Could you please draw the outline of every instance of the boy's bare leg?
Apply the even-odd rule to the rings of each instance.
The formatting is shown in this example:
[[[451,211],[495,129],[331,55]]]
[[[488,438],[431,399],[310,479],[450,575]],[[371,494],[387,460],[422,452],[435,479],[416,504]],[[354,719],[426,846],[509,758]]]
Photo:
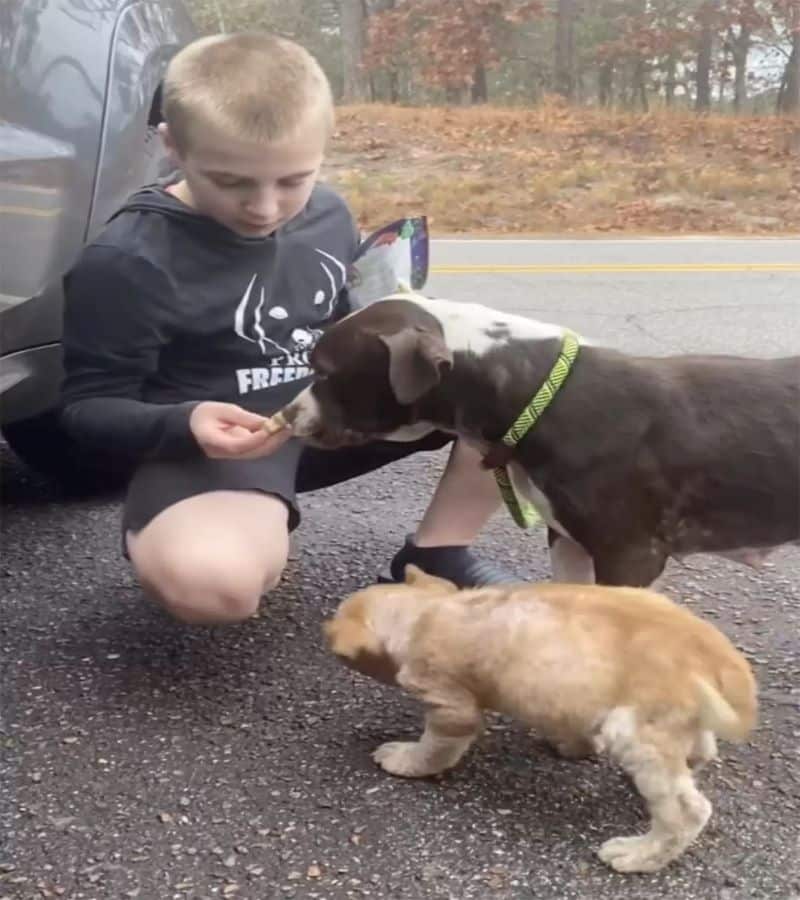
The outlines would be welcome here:
[[[472,543],[502,502],[492,471],[482,468],[480,452],[461,441],[455,441],[447,465],[429,505],[414,535],[414,543],[419,547],[461,545],[466,546]]]
[[[277,584],[287,561],[289,541],[287,507],[278,497],[258,492],[214,491],[187,498],[164,510],[139,532],[126,534],[128,551],[140,583],[173,617],[190,624],[220,624],[241,621],[256,613],[261,595]]]
[[[491,584],[512,583],[521,580],[501,567],[475,556],[469,547],[501,504],[501,498],[492,471],[482,468],[480,453],[459,440],[454,445],[443,476],[415,534],[408,536],[405,544],[392,560],[388,571],[381,574],[380,581],[403,581],[406,566],[411,563],[434,575],[449,579],[462,588]]]

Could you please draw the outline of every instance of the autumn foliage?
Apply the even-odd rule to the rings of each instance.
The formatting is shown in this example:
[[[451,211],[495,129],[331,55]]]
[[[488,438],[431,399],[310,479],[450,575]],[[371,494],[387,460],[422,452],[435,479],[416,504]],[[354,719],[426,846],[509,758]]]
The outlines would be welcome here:
[[[402,0],[397,4],[370,17],[368,29],[369,43],[364,63],[371,68],[390,67],[397,58],[411,59],[427,83],[448,87],[471,85],[477,67],[490,68],[500,61],[508,28],[543,13],[545,7],[539,0],[415,0]]]
[[[664,111],[647,115],[575,108],[553,98],[535,108],[409,108],[374,105],[341,108],[325,176],[345,194],[363,227],[377,226],[398,215],[427,213],[434,233],[478,232],[499,234],[522,233],[534,234],[627,232],[634,233],[714,233],[775,234],[800,230],[800,130],[795,120],[778,118],[742,119]]]

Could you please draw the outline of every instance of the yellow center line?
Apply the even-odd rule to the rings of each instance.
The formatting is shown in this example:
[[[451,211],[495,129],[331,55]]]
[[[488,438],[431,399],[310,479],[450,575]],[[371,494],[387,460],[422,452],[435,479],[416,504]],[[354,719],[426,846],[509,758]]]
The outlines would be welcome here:
[[[776,263],[651,263],[565,264],[469,264],[435,265],[431,267],[431,272],[437,274],[523,273],[537,274],[558,273],[590,274],[595,273],[656,272],[800,272],[800,263]]]

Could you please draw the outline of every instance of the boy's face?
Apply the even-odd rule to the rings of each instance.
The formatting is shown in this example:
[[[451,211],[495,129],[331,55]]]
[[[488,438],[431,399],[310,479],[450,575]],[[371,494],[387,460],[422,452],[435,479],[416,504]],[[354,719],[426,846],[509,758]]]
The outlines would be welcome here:
[[[160,130],[167,149],[182,171],[184,180],[173,187],[172,192],[183,202],[242,236],[251,238],[266,237],[302,211],[308,201],[322,164],[325,146],[325,132],[319,125],[300,129],[297,135],[274,143],[255,143],[225,136],[209,127],[196,130],[188,147],[181,153],[172,140],[166,125],[162,124]]]

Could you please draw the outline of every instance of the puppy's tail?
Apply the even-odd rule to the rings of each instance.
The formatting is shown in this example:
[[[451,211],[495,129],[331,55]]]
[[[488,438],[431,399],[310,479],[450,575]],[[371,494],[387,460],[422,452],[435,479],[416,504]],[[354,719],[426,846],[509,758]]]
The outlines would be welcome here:
[[[701,728],[712,732],[718,737],[731,742],[740,742],[745,739],[755,725],[756,710],[754,684],[751,679],[746,679],[747,684],[722,685],[726,696],[705,678],[693,673],[692,678],[696,691]],[[733,682],[741,680],[734,677]],[[729,686],[735,689],[728,690]]]

